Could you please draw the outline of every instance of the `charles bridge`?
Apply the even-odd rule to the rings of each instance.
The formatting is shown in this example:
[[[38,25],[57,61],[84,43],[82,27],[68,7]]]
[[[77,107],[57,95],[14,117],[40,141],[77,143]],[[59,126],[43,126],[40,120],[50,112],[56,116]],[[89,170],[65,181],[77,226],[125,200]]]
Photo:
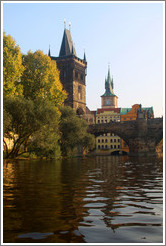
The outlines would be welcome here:
[[[142,155],[155,155],[156,153],[156,147],[162,139],[163,137],[163,118],[161,118],[145,119],[143,116],[132,121],[116,122],[112,121],[108,123],[104,123],[96,124],[89,125],[88,132],[95,135],[96,137],[105,133],[114,133],[124,140],[127,144],[129,147],[129,155],[133,156]]]

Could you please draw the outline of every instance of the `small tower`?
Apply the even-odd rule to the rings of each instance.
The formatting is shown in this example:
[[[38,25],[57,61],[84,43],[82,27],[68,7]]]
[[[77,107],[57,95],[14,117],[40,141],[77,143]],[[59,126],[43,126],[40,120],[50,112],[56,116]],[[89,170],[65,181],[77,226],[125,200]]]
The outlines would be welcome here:
[[[114,94],[113,89],[114,85],[113,84],[113,78],[111,78],[110,71],[110,66],[108,69],[108,75],[106,80],[105,78],[105,92],[101,97],[101,104],[102,108],[117,108],[117,101],[118,97]]]
[[[85,82],[86,76],[87,60],[86,62],[85,52],[84,55],[84,59],[82,59],[78,58],[76,52],[73,41],[72,42],[71,31],[70,33],[71,25],[69,29],[70,30],[66,29],[66,22],[65,24],[63,37],[60,50],[59,55],[58,57],[51,57],[52,60],[56,60],[57,66],[60,71],[60,79],[62,84],[68,95],[66,100],[65,101],[65,105],[71,106],[74,110],[75,109],[78,115],[82,115],[86,113],[86,86]]]
[[[50,44],[49,47],[48,56],[51,57]]]

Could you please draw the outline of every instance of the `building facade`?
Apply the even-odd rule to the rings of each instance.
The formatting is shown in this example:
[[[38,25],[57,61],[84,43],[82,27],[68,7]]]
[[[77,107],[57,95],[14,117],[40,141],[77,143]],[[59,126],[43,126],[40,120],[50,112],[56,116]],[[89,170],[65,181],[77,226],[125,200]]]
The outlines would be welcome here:
[[[120,137],[113,133],[106,133],[96,138],[96,151],[99,153],[106,153],[110,154],[112,152],[117,151],[121,151],[121,141]],[[96,110],[96,124],[104,123],[108,123],[111,121],[119,122],[120,120],[120,108],[101,108]]]
[[[106,80],[105,78],[105,92],[101,97],[101,107],[104,108],[117,108],[117,105],[118,97],[114,94],[113,89],[114,87],[113,82],[113,78],[111,78],[110,73],[110,67],[108,70],[108,75]]]
[[[139,112],[143,112],[144,115],[146,119],[154,118],[154,114],[153,107],[143,107],[143,109],[141,104],[135,104],[131,107],[133,108],[121,108],[120,113],[120,121],[129,121],[136,120],[137,118],[138,111]],[[129,148],[127,144],[126,144],[124,140],[123,141],[122,139],[121,144],[122,151],[124,151],[128,153],[129,152]]]
[[[60,72],[60,79],[64,89],[65,89],[68,95],[66,100],[65,101],[65,105],[67,105],[75,109],[78,115],[82,115],[86,114],[86,77],[87,63],[85,53],[84,54],[84,58],[82,59],[78,58],[76,53],[72,39],[70,30],[67,30],[65,27],[63,37],[60,50],[59,55],[60,56],[56,57],[51,56],[51,54],[50,49],[48,54],[52,60],[56,60],[57,66]]]
[[[111,78],[110,72],[110,68],[108,68],[108,74],[106,79],[105,80],[105,92],[101,97],[101,108],[97,109],[96,114],[96,124],[104,123],[108,123],[111,121],[119,122],[120,120],[120,108],[116,107],[118,106],[118,97],[114,94],[113,87],[114,87],[113,82],[113,78]],[[96,138],[96,152],[99,154],[110,154],[115,151],[121,151],[121,141],[120,137],[113,133],[106,133]]]

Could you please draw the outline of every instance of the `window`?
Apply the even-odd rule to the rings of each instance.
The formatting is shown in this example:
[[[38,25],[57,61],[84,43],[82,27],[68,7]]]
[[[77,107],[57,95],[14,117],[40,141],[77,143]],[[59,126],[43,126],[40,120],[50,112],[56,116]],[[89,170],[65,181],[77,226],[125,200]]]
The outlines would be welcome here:
[[[114,145],[114,149],[116,149],[116,145]]]
[[[82,97],[82,89],[80,85],[78,87],[78,99],[80,99],[81,101]]]
[[[102,149],[104,149],[104,145],[102,145]]]
[[[81,80],[83,80],[83,74],[81,74]]]
[[[100,143],[100,139],[98,139],[98,143]]]
[[[105,139],[105,143],[107,143],[107,139]]]
[[[107,147],[109,146],[105,145],[105,149],[109,148]]]
[[[110,140],[111,144],[113,141],[111,138]]]
[[[109,146],[112,148],[110,149],[113,149],[113,145]]]
[[[120,149],[120,145],[118,145],[119,150]]]
[[[98,149],[100,149],[100,145],[98,145]]]
[[[104,139],[102,139],[102,143],[104,143]]]
[[[98,123],[100,123],[100,120],[98,120]]]
[[[78,73],[79,72],[75,71],[75,78],[78,78]]]
[[[116,139],[114,139],[114,142],[116,142]]]
[[[118,142],[120,142],[120,139],[117,139]]]

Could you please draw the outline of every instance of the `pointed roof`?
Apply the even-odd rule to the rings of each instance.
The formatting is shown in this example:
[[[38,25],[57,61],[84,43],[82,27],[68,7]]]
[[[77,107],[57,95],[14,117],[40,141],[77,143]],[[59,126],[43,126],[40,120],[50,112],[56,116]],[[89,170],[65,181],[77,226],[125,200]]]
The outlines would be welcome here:
[[[108,75],[106,80],[105,78],[105,93],[100,97],[111,96],[115,96],[114,92],[113,91],[113,79],[111,79],[110,72],[110,66],[108,69]]]
[[[65,28],[64,31],[62,42],[60,51],[59,56],[59,57],[64,56],[72,55],[72,54],[76,56],[76,53],[73,43],[70,31]]]
[[[49,47],[48,55],[50,58],[51,55],[50,48],[50,44]]]
[[[82,60],[86,61],[86,55],[84,50],[84,59]]]

